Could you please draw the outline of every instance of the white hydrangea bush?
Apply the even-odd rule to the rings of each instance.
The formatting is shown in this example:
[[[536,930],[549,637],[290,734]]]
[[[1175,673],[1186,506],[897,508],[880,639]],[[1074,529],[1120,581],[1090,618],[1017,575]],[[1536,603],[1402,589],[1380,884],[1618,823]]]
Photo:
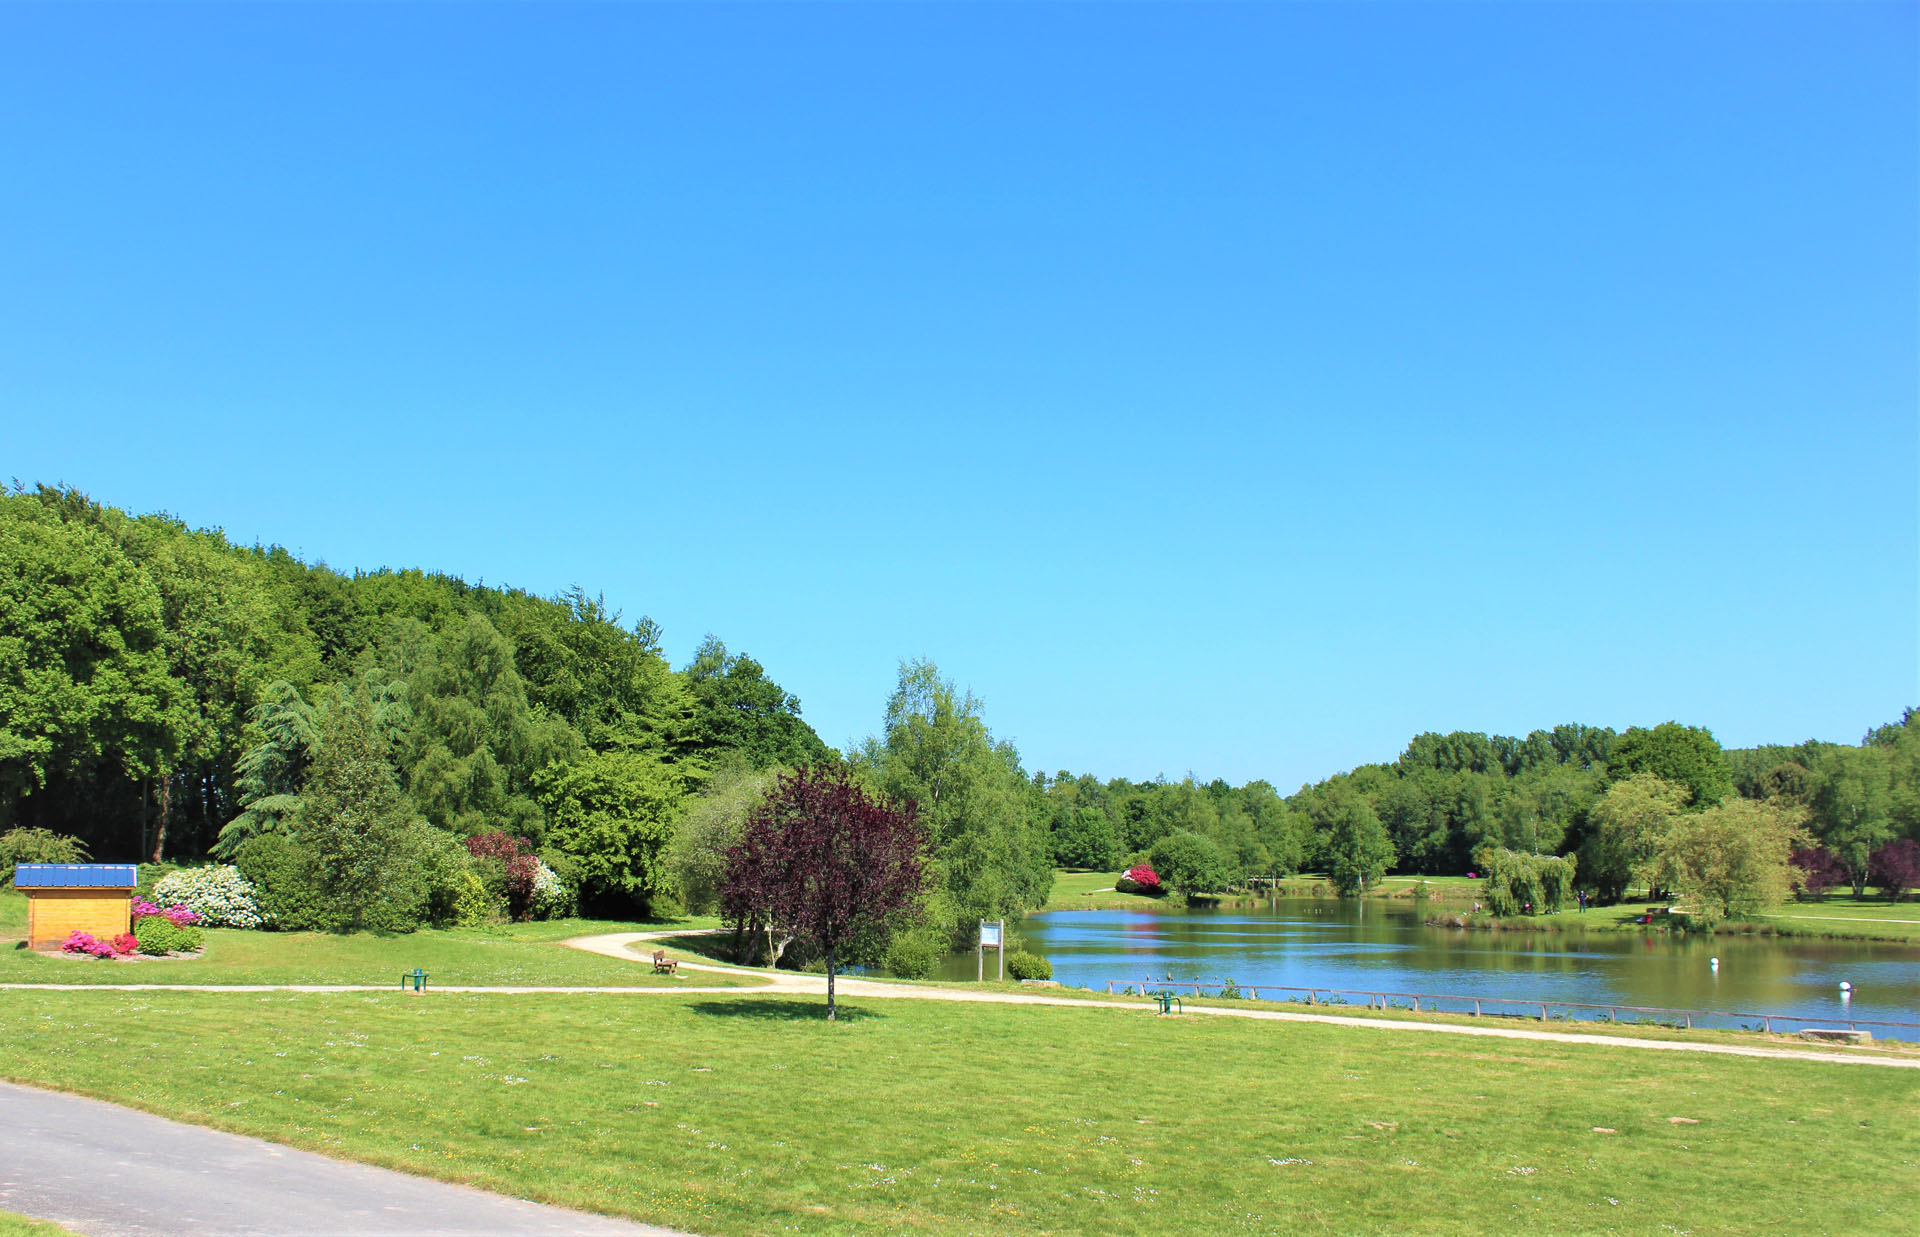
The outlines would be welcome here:
[[[179,870],[161,877],[154,885],[153,900],[161,905],[183,905],[198,914],[205,925],[249,929],[264,928],[269,918],[259,908],[255,889],[236,867],[228,865]]]
[[[543,861],[536,861],[537,865],[529,901],[529,913],[536,921],[571,917],[577,909],[577,894]]]

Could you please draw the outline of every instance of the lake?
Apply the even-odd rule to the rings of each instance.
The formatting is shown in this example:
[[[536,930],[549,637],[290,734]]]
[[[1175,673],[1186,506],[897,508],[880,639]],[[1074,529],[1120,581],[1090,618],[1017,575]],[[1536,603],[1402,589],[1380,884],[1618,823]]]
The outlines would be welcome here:
[[[1167,979],[1216,985],[1229,977],[1240,986],[1278,985],[1777,1014],[1823,1020],[1852,1018],[1920,1022],[1920,948],[1897,944],[1728,936],[1670,937],[1662,934],[1505,932],[1428,927],[1412,906],[1285,898],[1254,909],[1169,908],[1158,911],[1059,911],[1029,916],[1016,929],[1020,943],[1052,960],[1056,981],[1093,989]],[[976,963],[971,953],[947,959],[939,978],[973,978]],[[1878,1038],[1920,1038],[1920,1029],[1871,1028]],[[1850,998],[1842,999],[1841,981],[1854,985]]]

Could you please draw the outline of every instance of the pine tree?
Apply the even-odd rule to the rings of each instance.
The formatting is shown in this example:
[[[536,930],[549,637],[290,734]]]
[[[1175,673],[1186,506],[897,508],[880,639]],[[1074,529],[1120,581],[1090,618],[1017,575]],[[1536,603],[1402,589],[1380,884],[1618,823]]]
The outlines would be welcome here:
[[[294,842],[315,862],[316,879],[346,926],[406,931],[417,925],[423,912],[426,892],[418,832],[407,802],[398,786],[371,699],[363,689],[344,696],[331,711],[295,820]]]

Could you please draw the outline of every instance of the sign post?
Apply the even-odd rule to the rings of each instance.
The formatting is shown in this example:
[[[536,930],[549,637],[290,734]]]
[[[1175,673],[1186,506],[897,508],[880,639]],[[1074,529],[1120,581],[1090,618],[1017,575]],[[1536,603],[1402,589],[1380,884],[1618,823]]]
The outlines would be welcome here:
[[[984,954],[987,948],[996,949],[998,956],[998,978],[1004,982],[1005,973],[1004,920],[990,921],[982,919],[979,925],[979,948],[977,956],[977,980],[984,981]]]

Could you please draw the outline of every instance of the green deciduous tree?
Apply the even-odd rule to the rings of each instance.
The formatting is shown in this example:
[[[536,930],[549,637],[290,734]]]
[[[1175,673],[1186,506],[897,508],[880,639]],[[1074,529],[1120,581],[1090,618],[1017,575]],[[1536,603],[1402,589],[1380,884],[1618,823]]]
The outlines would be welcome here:
[[[686,910],[694,915],[717,912],[725,872],[727,851],[736,844],[749,815],[763,800],[775,781],[776,771],[755,769],[744,757],[736,757],[716,768],[699,794],[689,797],[668,845],[667,862],[673,876],[675,888]]]
[[[1791,808],[1739,798],[1730,798],[1705,812],[1679,815],[1661,842],[1661,861],[1675,887],[1710,920],[1750,914],[1785,901],[1797,885],[1798,873],[1788,862],[1793,846],[1804,841],[1801,814]]]
[[[645,908],[671,890],[672,879],[665,852],[681,807],[684,789],[672,770],[651,754],[615,751],[587,754],[565,764],[554,763],[536,775],[535,782],[547,815],[547,843],[573,860],[574,872],[581,884],[583,901],[605,909]]]
[[[1681,725],[1670,721],[1648,729],[1632,727],[1613,743],[1607,759],[1610,776],[1616,779],[1648,772],[1687,790],[1690,804],[1702,808],[1718,802],[1732,791],[1732,777],[1720,745],[1708,729]]]
[[[1053,815],[1050,842],[1054,865],[1068,868],[1107,869],[1118,863],[1120,855],[1118,842],[1111,817],[1094,807],[1061,805]]]
[[[1895,814],[1897,790],[1895,757],[1889,746],[1874,744],[1859,748],[1837,748],[1822,761],[1810,801],[1813,831],[1822,845],[1837,856],[1848,874],[1855,898],[1863,897],[1870,874],[1872,852],[1897,837]]]
[[[134,788],[171,768],[184,743],[183,687],[170,676],[160,593],[147,573],[90,514],[98,510],[81,495],[45,489],[0,495],[0,824],[63,825],[55,783],[82,788],[70,797],[89,797],[111,782]],[[96,813],[82,810],[73,825],[86,827],[96,850],[122,858],[143,853],[138,817],[117,829],[102,829]],[[36,819],[20,819],[21,805],[33,795],[43,802]]]
[[[979,919],[1015,917],[1044,903],[1052,884],[1051,856],[1044,824],[1030,808],[1030,789],[1012,744],[995,742],[981,717],[981,702],[942,678],[932,661],[902,663],[898,685],[887,706],[885,740],[869,739],[856,754],[855,764],[892,801],[914,804],[933,847],[935,880],[954,932]]]
[[[800,716],[800,701],[769,678],[760,663],[744,655],[730,655],[723,642],[709,634],[684,673],[694,705],[692,734],[695,748],[711,756],[726,751],[740,752],[754,768],[808,765],[838,758]]]
[[[1385,829],[1364,797],[1353,795],[1343,799],[1332,806],[1325,842],[1325,858],[1331,882],[1342,897],[1363,894],[1366,887],[1376,884],[1395,860],[1393,847]]]
[[[1661,848],[1674,820],[1682,813],[1689,794],[1686,790],[1651,773],[1640,773],[1613,784],[1589,811],[1590,831],[1580,856],[1580,870],[1584,878],[1591,880],[1601,901],[1617,902],[1631,882],[1654,886],[1661,876]]]
[[[1188,896],[1217,892],[1228,887],[1235,878],[1233,862],[1213,840],[1182,829],[1160,838],[1149,851],[1149,862],[1165,886]]]

